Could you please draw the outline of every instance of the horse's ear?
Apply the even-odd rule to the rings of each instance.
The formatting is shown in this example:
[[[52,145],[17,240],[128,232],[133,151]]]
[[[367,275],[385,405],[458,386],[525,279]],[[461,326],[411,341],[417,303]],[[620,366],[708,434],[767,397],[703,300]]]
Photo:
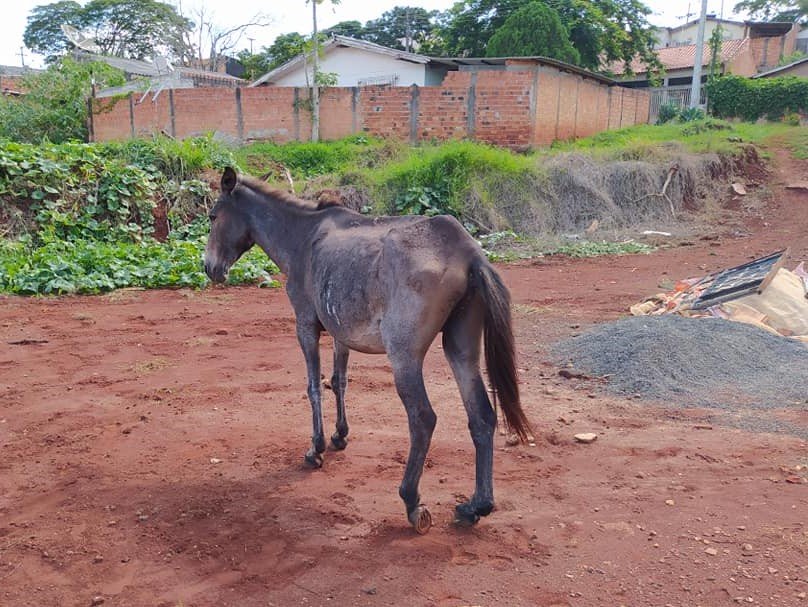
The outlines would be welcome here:
[[[238,177],[235,171],[232,167],[227,167],[224,171],[221,180],[221,190],[223,194],[230,195],[237,184]]]

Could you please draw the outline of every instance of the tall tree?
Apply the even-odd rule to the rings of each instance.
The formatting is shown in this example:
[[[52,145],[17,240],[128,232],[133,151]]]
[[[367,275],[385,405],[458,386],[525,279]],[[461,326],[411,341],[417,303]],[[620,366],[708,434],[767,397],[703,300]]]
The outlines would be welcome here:
[[[390,10],[385,12],[377,19],[366,22],[362,35],[364,39],[388,47],[413,52],[433,29],[432,19],[438,11],[429,11],[421,7],[397,6]]]
[[[361,22],[353,20],[349,21],[343,21],[323,30],[322,33],[328,36],[335,35],[340,35],[359,39],[363,39],[365,34],[365,29]]]
[[[195,6],[187,15],[183,15],[192,26],[184,30],[181,45],[183,62],[205,68],[211,71],[218,71],[224,64],[228,56],[233,54],[251,28],[262,28],[268,26],[271,21],[269,17],[261,13],[257,13],[245,22],[234,25],[222,25],[214,13],[206,4],[202,3]],[[180,5],[180,14],[182,14],[182,5]]]
[[[27,26],[24,32],[23,41],[26,46],[34,52],[46,55],[48,62],[52,62],[58,56],[69,50],[71,45],[61,29],[62,24],[73,25],[77,27],[82,27],[84,23],[84,14],[82,6],[77,2],[70,0],[63,0],[52,4],[37,6],[32,9],[27,20]]]
[[[580,55],[579,64],[590,69],[596,70],[615,60],[629,61],[638,56],[654,67],[659,66],[653,49],[654,43],[651,27],[647,20],[650,10],[641,0],[460,0],[447,13],[446,24],[441,33],[447,54],[462,56],[482,56],[486,54],[487,46],[494,34],[514,12],[531,3],[539,3],[555,9],[568,32],[569,39]]]
[[[540,2],[531,2],[511,14],[487,43],[486,54],[490,57],[519,56],[544,56],[575,64],[579,63],[580,55],[569,40],[568,33],[558,14],[554,9]]]
[[[749,13],[752,18],[768,21],[780,21],[797,22],[808,26],[808,0],[743,0],[734,6],[734,12],[744,11]]]
[[[147,58],[156,52],[171,55],[177,53],[176,42],[182,38],[182,32],[190,28],[190,22],[179,15],[173,6],[154,0],[92,0],[82,7],[79,3],[63,1],[35,7],[29,16],[23,40],[32,51],[54,57],[63,53],[71,46],[61,30],[62,23],[72,25],[84,31],[97,42],[103,54],[139,59]]]

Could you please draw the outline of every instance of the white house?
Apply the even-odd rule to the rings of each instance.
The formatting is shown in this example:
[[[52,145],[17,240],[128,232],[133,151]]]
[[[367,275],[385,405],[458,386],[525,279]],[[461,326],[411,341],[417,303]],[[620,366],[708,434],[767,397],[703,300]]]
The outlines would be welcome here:
[[[336,35],[321,45],[322,52],[319,68],[320,72],[337,74],[336,86],[347,87],[377,85],[407,86],[414,85],[425,86],[440,85],[449,67],[433,63],[431,58],[426,56],[399,50],[348,37]],[[262,76],[249,86],[271,85],[275,86],[306,87],[312,84],[312,67],[311,56],[300,55]]]

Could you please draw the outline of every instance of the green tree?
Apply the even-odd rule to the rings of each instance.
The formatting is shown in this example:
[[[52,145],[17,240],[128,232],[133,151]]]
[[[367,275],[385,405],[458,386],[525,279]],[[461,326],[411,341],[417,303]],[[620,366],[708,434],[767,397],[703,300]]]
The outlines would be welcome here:
[[[68,50],[71,45],[60,28],[62,24],[73,25],[77,27],[82,27],[84,23],[84,14],[82,6],[77,2],[70,0],[64,0],[52,4],[33,7],[27,19],[27,24],[23,37],[23,42],[30,50],[45,55],[50,62]]]
[[[340,35],[359,39],[363,39],[365,35],[365,29],[361,22],[353,20],[349,21],[343,21],[321,31],[327,36]]]
[[[245,70],[242,77],[247,80],[254,80],[271,70],[271,59],[267,47],[263,47],[258,53],[251,53],[246,48],[237,53],[237,58]]]
[[[555,10],[540,2],[531,2],[512,13],[500,28],[496,31],[487,44],[486,53],[488,57],[519,56],[544,56],[575,64],[579,63],[580,55],[570,42],[568,33]]]
[[[366,22],[362,35],[363,39],[388,47],[413,52],[431,32],[434,26],[433,20],[438,11],[429,11],[420,7],[397,6],[390,10],[385,12],[377,19]]]
[[[87,123],[88,108],[87,101],[91,94],[93,83],[100,87],[122,85],[125,81],[123,73],[101,62],[80,63],[66,57],[53,63],[43,72],[27,76],[24,82],[27,94],[17,98],[0,97],[0,137],[28,143],[40,143],[46,141],[57,143],[73,140],[87,141]]]
[[[61,54],[70,46],[60,27],[64,22],[82,30],[95,39],[103,54],[139,59],[150,57],[155,52],[171,55],[175,55],[184,33],[192,27],[190,21],[180,16],[172,5],[154,0],[92,0],[82,7],[74,2],[59,1],[53,4],[37,6],[31,11],[23,38],[25,44],[32,51],[46,55],[52,58]]]
[[[305,52],[307,48],[307,38],[296,32],[290,32],[292,33],[282,34],[277,37],[269,47],[265,47],[264,51],[269,60],[269,70],[273,69],[281,65]]]
[[[808,25],[808,0],[743,0],[735,5],[734,10],[736,12],[744,11],[749,13],[752,18],[767,21],[784,21],[800,23],[804,25]]]
[[[653,49],[654,43],[651,27],[647,20],[651,10],[639,0],[460,0],[440,20],[445,21],[440,33],[445,53],[450,55],[465,56],[486,56],[488,42],[511,15],[528,4],[538,2],[554,9],[568,32],[569,39],[580,55],[579,64],[589,69],[598,70],[613,61],[622,60],[628,62],[637,57],[641,58],[653,68],[658,68],[659,64]]]

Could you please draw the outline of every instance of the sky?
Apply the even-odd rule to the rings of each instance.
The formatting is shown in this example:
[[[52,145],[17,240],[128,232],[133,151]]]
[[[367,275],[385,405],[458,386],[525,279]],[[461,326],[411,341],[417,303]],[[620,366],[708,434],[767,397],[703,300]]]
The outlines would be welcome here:
[[[213,13],[215,22],[224,26],[233,26],[250,20],[257,12],[262,11],[271,21],[271,26],[253,29],[243,40],[241,47],[258,49],[270,45],[278,34],[293,32],[307,33],[311,28],[311,7],[303,0],[287,0],[283,2],[260,2],[256,0],[183,0],[183,6],[188,12],[196,4],[202,3],[208,11]],[[455,0],[342,0],[339,5],[333,6],[326,0],[318,9],[318,27],[325,28],[342,21],[355,20],[362,22],[378,18],[382,13],[396,6],[419,6],[429,10],[444,10],[454,4]],[[21,66],[22,38],[30,11],[36,6],[50,4],[53,0],[7,0],[3,3],[2,16],[0,23],[0,65]],[[654,11],[649,20],[653,25],[674,26],[683,23],[685,15],[689,12],[692,20],[700,9],[701,0],[645,0],[645,4]],[[726,18],[733,18],[732,8],[737,0],[708,0],[708,12],[723,13]],[[32,53],[27,49],[23,49],[25,66],[41,67],[43,57]]]

